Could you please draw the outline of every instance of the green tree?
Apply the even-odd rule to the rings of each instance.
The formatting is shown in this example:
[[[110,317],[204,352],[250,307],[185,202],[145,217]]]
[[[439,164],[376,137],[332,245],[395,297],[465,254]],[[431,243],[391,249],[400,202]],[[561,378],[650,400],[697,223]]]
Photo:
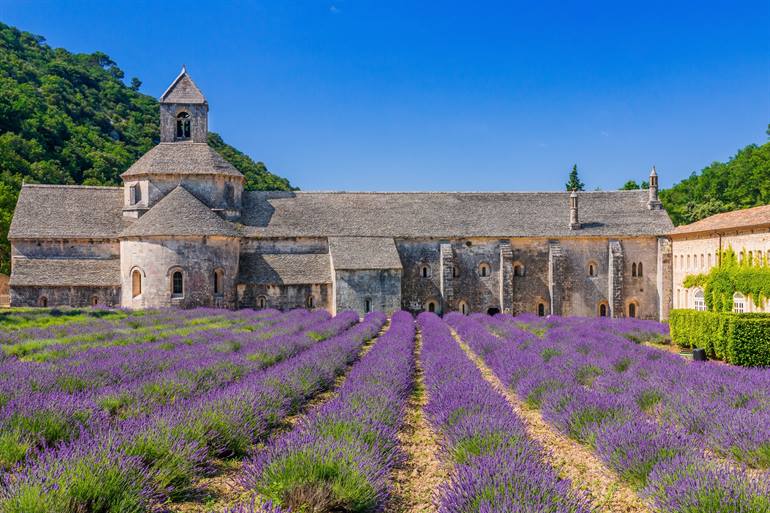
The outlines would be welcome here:
[[[568,181],[565,186],[567,191],[571,191],[573,190],[580,191],[584,191],[585,184],[579,179],[577,165],[573,164],[572,170],[570,171]]]
[[[689,177],[668,189],[661,191],[661,201],[676,225],[693,222],[717,213],[763,205],[770,204],[770,142],[760,146],[751,144],[740,150],[726,162],[715,162],[706,167],[698,173],[693,172]]]
[[[629,180],[619,189],[622,190],[637,190],[641,188],[639,184],[635,181],[633,180]]]

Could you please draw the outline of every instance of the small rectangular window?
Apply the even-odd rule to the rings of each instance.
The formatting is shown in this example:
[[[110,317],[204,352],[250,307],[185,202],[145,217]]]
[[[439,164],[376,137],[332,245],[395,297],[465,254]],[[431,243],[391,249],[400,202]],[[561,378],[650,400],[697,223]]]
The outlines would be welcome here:
[[[141,200],[141,189],[138,183],[130,186],[129,190],[130,200],[129,200],[131,205],[138,204]]]

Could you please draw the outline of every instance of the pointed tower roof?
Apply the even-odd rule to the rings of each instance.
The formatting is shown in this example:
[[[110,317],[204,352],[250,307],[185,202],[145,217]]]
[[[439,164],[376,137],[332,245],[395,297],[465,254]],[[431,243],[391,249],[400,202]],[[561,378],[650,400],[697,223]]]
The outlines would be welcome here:
[[[180,185],[173,190],[135,222],[122,231],[120,237],[165,236],[219,236],[236,237],[240,236],[234,225],[220,217]]]
[[[188,74],[184,65],[180,73],[159,99],[161,103],[201,104],[206,104],[207,102],[204,96]]]
[[[653,164],[651,171],[650,176],[657,176],[656,168]]]

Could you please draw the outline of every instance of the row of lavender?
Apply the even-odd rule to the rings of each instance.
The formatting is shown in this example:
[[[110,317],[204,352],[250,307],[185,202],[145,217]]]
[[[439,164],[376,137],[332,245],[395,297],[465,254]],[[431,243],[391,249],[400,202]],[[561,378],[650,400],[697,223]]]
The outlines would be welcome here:
[[[454,466],[454,473],[440,492],[439,513],[469,513],[473,512],[500,513],[519,511],[562,513],[586,513],[590,511],[586,498],[573,490],[569,481],[559,478],[555,470],[544,463],[542,448],[527,435],[523,424],[503,397],[495,391],[454,340],[446,323],[433,314],[423,313],[418,318],[423,343],[422,356],[428,400],[426,413],[431,424],[442,436],[448,453]]]
[[[114,346],[88,352],[90,358],[76,361],[68,360],[55,365],[16,361],[3,362],[4,379],[0,385],[0,396],[4,397],[0,411],[0,471],[6,470],[26,457],[57,443],[65,442],[106,425],[112,425],[122,420],[147,414],[158,408],[228,384],[248,373],[266,366],[266,362],[274,363],[301,350],[314,341],[303,335],[302,330],[316,329],[353,322],[349,316],[332,321],[327,313],[298,311],[279,317],[263,329],[279,335],[264,340],[259,333],[237,334],[223,330],[199,333],[200,339],[180,340],[173,345],[155,343],[138,346]],[[241,350],[225,352],[218,350],[220,341],[237,339]]]
[[[148,343],[176,335],[188,335],[201,330],[219,327],[232,331],[252,329],[256,320],[273,316],[278,313],[272,309],[256,312],[247,310],[231,311],[216,309],[199,309],[183,311],[168,309],[139,311],[116,318],[90,318],[77,322],[69,322],[63,325],[53,325],[23,329],[0,330],[0,362],[5,358],[14,357],[37,361],[54,361],[70,357],[94,347]]]
[[[363,341],[375,335],[385,321],[383,315],[373,315],[352,329],[347,329],[358,320],[354,313],[346,313],[332,320],[317,321],[315,328],[324,328],[323,335],[306,336],[320,332],[305,330],[304,337],[279,337],[272,342],[277,345],[297,344],[299,338],[305,339],[303,345],[288,353],[285,360],[265,370],[255,369],[228,384],[156,409],[151,412],[115,422],[95,424],[70,442],[47,448],[25,466],[5,476],[0,503],[0,510],[12,512],[63,511],[149,511],[160,501],[184,497],[190,490],[195,478],[207,473],[210,457],[242,457],[254,443],[263,438],[286,416],[294,412],[311,397],[332,384],[335,378],[357,354]],[[314,342],[327,336],[326,341]]]
[[[255,453],[245,465],[242,480],[245,487],[258,493],[261,498],[268,500],[267,504],[248,504],[237,507],[233,512],[325,511],[380,511],[389,496],[388,482],[390,471],[402,457],[398,447],[397,433],[403,422],[407,400],[412,388],[415,365],[414,348],[415,328],[412,316],[405,312],[397,312],[392,316],[390,328],[352,369],[335,398],[312,411],[295,429],[276,439],[266,448]]]
[[[770,475],[762,471],[751,471],[720,461],[713,453],[764,468],[768,465],[763,454],[769,442],[767,412],[767,372],[760,370],[719,368],[686,362],[673,355],[632,343],[616,333],[623,329],[606,321],[594,323],[584,319],[549,319],[542,338],[517,328],[531,323],[532,319],[516,319],[505,315],[494,317],[449,315],[447,321],[504,383],[512,387],[530,406],[542,409],[546,419],[570,436],[595,448],[598,454],[630,484],[639,489],[663,511],[678,512],[705,511],[770,511]],[[703,451],[703,441],[707,441],[711,451]]]
[[[544,342],[564,354],[566,360],[587,384],[598,392],[636,399],[635,404],[646,414],[665,424],[669,424],[706,442],[710,450],[721,456],[755,468],[770,469],[770,371],[763,369],[751,369],[714,363],[690,363],[672,354],[629,343],[622,336],[605,333],[613,330],[612,325],[593,323],[587,319],[565,319],[555,318]],[[613,321],[620,327],[630,328],[628,320]],[[516,322],[514,318],[502,316],[497,319],[509,323]],[[633,321],[637,324],[661,325],[650,321]],[[556,362],[563,360],[560,354]]]

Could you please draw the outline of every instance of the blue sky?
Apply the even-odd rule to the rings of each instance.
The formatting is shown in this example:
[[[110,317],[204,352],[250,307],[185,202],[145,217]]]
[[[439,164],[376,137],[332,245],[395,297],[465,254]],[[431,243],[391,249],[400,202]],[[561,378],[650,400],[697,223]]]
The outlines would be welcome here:
[[[31,1],[0,0],[0,20],[46,37],[49,44],[80,52],[105,51],[131,76],[143,80],[142,92],[158,97],[184,64],[210,101],[210,126],[229,142],[306,190],[562,190],[570,166],[576,162],[587,188],[615,189],[628,179],[644,179],[654,163],[666,187],[715,160],[725,160],[748,143],[765,143],[770,114],[770,0],[718,2],[503,2],[333,1],[215,2]]]

